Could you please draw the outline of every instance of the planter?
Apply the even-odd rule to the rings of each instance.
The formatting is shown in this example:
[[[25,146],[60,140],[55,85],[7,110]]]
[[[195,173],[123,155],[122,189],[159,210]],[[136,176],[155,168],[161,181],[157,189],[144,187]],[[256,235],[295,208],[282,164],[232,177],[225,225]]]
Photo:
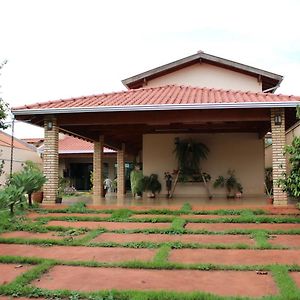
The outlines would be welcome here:
[[[267,204],[272,205],[274,200],[272,197],[268,197],[267,200]]]
[[[55,201],[56,204],[61,204],[62,202],[62,197],[57,197]]]
[[[43,193],[41,190],[40,192],[36,192],[32,193],[32,201],[35,203],[42,203],[43,199]]]

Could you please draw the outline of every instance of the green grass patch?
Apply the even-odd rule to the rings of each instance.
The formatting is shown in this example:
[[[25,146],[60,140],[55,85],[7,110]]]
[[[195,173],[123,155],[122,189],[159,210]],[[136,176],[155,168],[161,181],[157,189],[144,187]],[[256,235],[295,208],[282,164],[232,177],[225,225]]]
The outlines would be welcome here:
[[[252,237],[255,241],[258,248],[264,249],[268,249],[272,248],[272,246],[268,241],[269,236],[267,232],[263,230],[257,230],[251,234]]]
[[[176,218],[172,221],[171,226],[171,231],[179,233],[181,233],[185,232],[184,225],[185,227],[186,221],[183,219],[179,218]]]
[[[130,218],[132,215],[133,214],[131,210],[127,209],[117,209],[119,210],[114,210],[111,215],[111,219],[120,220],[121,218],[121,220]]]
[[[284,299],[289,300],[300,299],[300,290],[297,288],[295,283],[289,274],[289,268],[285,266],[273,265],[275,266],[271,266],[271,269],[273,277],[280,291],[283,300]]]
[[[182,206],[180,210],[182,213],[188,213],[192,212],[192,207],[190,203],[186,202],[182,205]]]

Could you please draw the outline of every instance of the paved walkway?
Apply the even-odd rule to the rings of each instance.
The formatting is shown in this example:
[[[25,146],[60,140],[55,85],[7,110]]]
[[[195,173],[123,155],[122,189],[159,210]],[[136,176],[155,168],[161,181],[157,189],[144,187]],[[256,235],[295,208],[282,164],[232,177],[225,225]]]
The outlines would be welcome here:
[[[289,224],[269,223],[222,223],[222,218],[235,218],[239,216],[209,214],[205,215],[194,215],[192,210],[190,214],[178,215],[134,214],[129,218],[149,218],[153,219],[170,218],[167,222],[156,222],[156,220],[144,222],[110,222],[111,214],[95,213],[53,213],[45,214],[31,213],[27,216],[34,222],[38,222],[39,217],[50,217],[49,223],[38,225],[45,228],[49,226],[60,226],[60,232],[54,230],[43,233],[37,233],[33,231],[14,231],[0,234],[0,259],[6,257],[18,259],[29,258],[53,259],[60,261],[30,283],[34,286],[49,290],[63,289],[88,292],[113,289],[121,291],[128,290],[149,291],[203,292],[226,296],[236,296],[259,297],[271,295],[279,295],[280,291],[270,270],[266,272],[257,272],[252,266],[257,266],[264,271],[265,265],[292,265],[300,267],[300,234],[291,234],[293,230],[300,230],[300,223]],[[5,264],[0,262],[0,285],[7,284],[31,269],[35,265],[23,264]],[[295,208],[275,210],[269,207],[266,211],[269,217],[282,217],[299,214]],[[300,272],[291,272],[288,276],[300,288]],[[248,234],[223,234],[232,229],[239,230],[249,229]],[[207,230],[211,234],[192,234],[184,232],[185,229],[192,230]],[[172,220],[179,218],[190,220],[180,229],[180,222],[172,224]],[[79,219],[95,217],[108,218],[102,221],[83,221]],[[200,269],[203,264],[215,267],[204,270],[195,270],[197,264]],[[251,271],[237,271],[241,266],[250,267]],[[72,217],[72,221],[56,219],[62,217]],[[282,230],[283,234],[273,234],[272,230]],[[129,207],[138,212],[141,207]],[[88,228],[84,234],[79,228]],[[210,219],[217,223],[204,223]],[[116,233],[115,230],[122,230],[124,233]],[[192,263],[195,269],[189,269]],[[68,235],[68,228],[73,228]],[[0,300],[7,300],[5,295]],[[140,230],[133,234],[132,230]],[[104,228],[103,232],[98,228]],[[67,231],[62,235],[63,230]]]

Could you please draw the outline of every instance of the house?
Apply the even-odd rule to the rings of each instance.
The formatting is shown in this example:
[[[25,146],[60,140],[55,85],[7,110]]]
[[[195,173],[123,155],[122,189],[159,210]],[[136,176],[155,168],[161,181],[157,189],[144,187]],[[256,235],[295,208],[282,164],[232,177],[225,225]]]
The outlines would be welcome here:
[[[13,138],[8,134],[0,130],[0,159],[3,163],[2,173],[0,177],[0,186],[4,185],[11,172],[16,172],[22,170],[24,164],[28,159],[42,166],[42,160],[39,155],[35,147],[15,137]]]
[[[144,174],[156,173],[162,182],[164,172],[179,168],[173,152],[175,138],[192,138],[206,144],[210,151],[208,159],[202,164],[202,169],[214,178],[220,175],[225,175],[228,169],[234,169],[243,187],[245,197],[264,197],[264,137],[267,132],[272,132],[273,144],[273,176],[276,181],[286,169],[286,161],[283,151],[285,143],[285,128],[289,128],[296,123],[295,108],[300,102],[300,97],[273,94],[284,77],[273,73],[201,52],[134,76],[121,81],[129,90],[118,92],[26,105],[13,109],[13,113],[18,120],[28,120],[28,115],[32,116],[29,122],[45,128],[44,172],[48,179],[44,189],[45,201],[52,204],[56,197],[59,170],[58,163],[58,142],[59,132],[65,132],[89,141],[94,144],[93,165],[94,198],[99,199],[102,195],[103,169],[103,148],[107,146],[117,151],[117,167],[118,197],[123,197],[125,192],[125,179],[124,174],[125,153],[132,155],[137,162],[142,162]],[[207,196],[204,185],[192,183],[179,185],[176,189],[176,197],[197,196]],[[278,187],[274,185],[274,205],[287,205],[287,195]],[[214,197],[225,195],[223,190],[213,190]],[[164,187],[162,194],[167,193]]]

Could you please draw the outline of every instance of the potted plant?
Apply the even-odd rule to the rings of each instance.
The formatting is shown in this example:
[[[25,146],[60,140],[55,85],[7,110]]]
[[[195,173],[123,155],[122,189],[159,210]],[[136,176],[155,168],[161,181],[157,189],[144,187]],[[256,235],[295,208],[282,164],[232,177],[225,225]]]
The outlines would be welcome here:
[[[242,186],[237,180],[235,176],[235,171],[233,170],[228,170],[227,175],[228,173],[228,177],[220,176],[215,180],[214,185],[213,183],[214,188],[218,188],[219,187],[223,188],[225,187],[227,191],[227,198],[235,198],[237,194],[241,197],[243,191],[243,187]]]
[[[158,175],[156,174],[152,174],[149,176],[144,176],[142,180],[143,184],[143,190],[146,191],[150,192],[148,195],[148,197],[153,198],[155,198],[157,193],[159,193],[160,192],[162,187],[160,182],[158,180]]]
[[[137,164],[132,171],[131,170],[130,177],[131,189],[133,197],[135,197],[140,198],[142,194],[143,190],[143,174],[141,170],[141,168],[139,164]]]
[[[202,177],[200,172],[201,168],[200,164],[201,160],[207,159],[207,154],[208,156],[209,151],[208,147],[204,144],[196,141],[192,139],[185,139],[181,140],[177,137],[175,140],[175,147],[174,152],[176,156],[181,176],[185,177],[186,176],[193,178],[197,178],[198,179]]]
[[[36,171],[41,171],[41,170],[40,166],[36,163],[32,161],[28,160],[24,162],[24,170],[29,171],[33,170]],[[32,193],[32,201],[35,203],[42,203],[43,199],[43,192],[44,191],[40,190]]]

